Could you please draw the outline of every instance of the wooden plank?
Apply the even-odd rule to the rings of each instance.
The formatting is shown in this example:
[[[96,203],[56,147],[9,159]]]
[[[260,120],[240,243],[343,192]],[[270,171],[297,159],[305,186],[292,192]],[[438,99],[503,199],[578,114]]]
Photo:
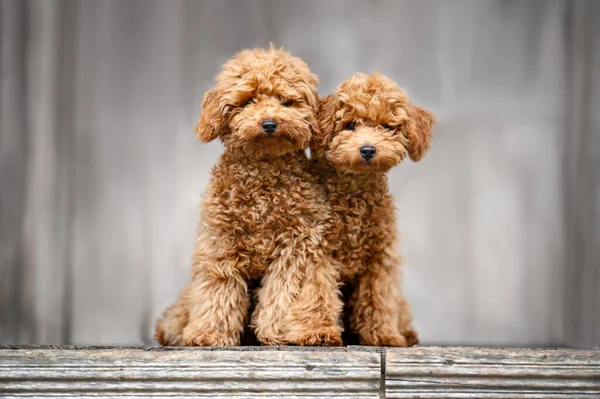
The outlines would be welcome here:
[[[538,350],[530,349],[443,348],[437,347],[419,347],[407,349],[387,349],[385,364],[385,386],[387,398],[562,398],[570,397],[585,398],[600,398],[600,351],[555,349]]]
[[[26,105],[30,151],[27,181],[27,193],[24,221],[24,239],[27,244],[24,254],[23,280],[26,287],[31,287],[28,293],[36,332],[31,341],[53,344],[65,342],[68,325],[68,304],[70,229],[71,193],[70,188],[73,154],[71,148],[73,134],[71,120],[73,104],[70,67],[73,62],[73,49],[72,36],[64,32],[71,32],[74,25],[73,6],[69,1],[53,2],[37,0],[30,2],[27,7],[30,20],[30,37],[27,45],[28,61],[27,101]]]
[[[24,397],[102,397],[111,398],[142,397],[281,398],[514,398],[600,398],[600,351],[568,349],[512,349],[419,347],[404,349],[355,347],[337,348],[258,347],[210,348],[73,347],[0,346],[0,396],[8,398]],[[380,382],[385,374],[385,384]]]
[[[598,309],[600,302],[600,173],[600,118],[597,113],[600,108],[600,96],[595,88],[599,87],[600,79],[600,1],[579,1],[569,3],[567,16],[568,22],[566,34],[571,45],[566,52],[566,91],[568,99],[565,103],[566,114],[565,133],[563,141],[564,153],[563,163],[564,183],[563,195],[565,218],[565,233],[566,251],[564,263],[569,266],[565,269],[565,289],[566,319],[563,323],[566,344],[581,347],[600,347],[600,313]]]
[[[31,347],[33,348],[0,349],[0,396],[6,398],[27,396],[44,397],[102,397],[106,398],[145,397],[274,398],[373,398],[380,398],[381,356],[380,350],[368,348],[303,349],[289,348],[180,348],[176,349],[136,348],[64,349]]]
[[[154,96],[144,90],[148,81],[148,71],[153,71],[157,59],[148,58],[153,42],[142,40],[152,31],[162,32],[163,25],[156,23],[152,26],[148,24],[154,13],[154,2],[143,7],[140,2],[108,2],[80,2],[77,51],[76,121],[77,131],[74,144],[77,151],[72,233],[72,280],[70,342],[84,344],[98,343],[127,344],[150,342],[152,321],[149,317],[150,297],[150,266],[154,251],[150,233],[151,215],[150,194],[148,190],[148,145],[156,136],[156,130],[150,128],[154,116],[160,114],[153,105],[154,98],[163,98],[163,94]],[[134,17],[138,23],[130,23]]]
[[[23,87],[27,78],[26,74],[27,12],[25,2],[13,2],[1,1],[0,6],[0,194],[0,338],[1,342],[24,343],[30,341],[33,334],[33,319],[23,284],[23,277],[25,264],[24,253],[25,244],[23,235],[29,154],[26,110],[27,94]]]

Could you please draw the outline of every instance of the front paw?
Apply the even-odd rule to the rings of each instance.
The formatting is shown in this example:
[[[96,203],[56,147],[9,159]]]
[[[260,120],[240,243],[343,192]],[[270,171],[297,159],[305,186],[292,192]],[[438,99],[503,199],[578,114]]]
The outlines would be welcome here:
[[[239,346],[241,340],[239,335],[237,336],[228,335],[222,332],[216,331],[205,331],[197,329],[193,329],[186,327],[183,332],[183,341],[185,346]]]
[[[404,331],[402,334],[406,340],[407,346],[411,346],[418,345],[419,343],[419,338],[417,332],[414,330],[407,330],[409,331]]]
[[[280,323],[272,319],[261,318],[260,310],[258,307],[253,316],[253,320],[251,324],[251,327],[259,343],[265,346],[273,346],[286,345],[285,334],[280,327]]]
[[[370,334],[360,338],[360,344],[366,346],[374,346],[397,347],[404,347],[408,346],[406,338],[402,335],[398,333],[391,333],[387,334]]]
[[[288,342],[285,340],[283,336],[277,334],[263,333],[255,333],[257,339],[260,344],[264,346],[273,346],[286,345]]]
[[[340,328],[336,326],[328,328],[308,328],[304,330],[300,330],[293,333],[289,333],[287,339],[290,344],[302,346],[342,346],[343,343]]]

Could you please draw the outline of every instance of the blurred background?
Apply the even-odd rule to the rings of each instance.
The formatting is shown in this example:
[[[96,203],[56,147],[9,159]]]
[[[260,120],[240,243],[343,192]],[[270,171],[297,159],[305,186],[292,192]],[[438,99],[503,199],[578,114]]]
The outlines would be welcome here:
[[[0,343],[151,344],[154,321],[187,281],[200,202],[211,168],[222,151],[221,143],[201,144],[192,133],[203,96],[224,62],[242,48],[276,44],[303,58],[320,78],[320,93],[326,95],[355,71],[381,71],[407,89],[415,102],[433,111],[437,118],[431,150],[421,162],[401,164],[388,175],[399,213],[400,249],[405,257],[405,288],[413,306],[416,326],[424,344],[599,347],[600,343],[600,1],[590,0],[386,0],[302,0],[194,1],[164,0],[0,0]]]

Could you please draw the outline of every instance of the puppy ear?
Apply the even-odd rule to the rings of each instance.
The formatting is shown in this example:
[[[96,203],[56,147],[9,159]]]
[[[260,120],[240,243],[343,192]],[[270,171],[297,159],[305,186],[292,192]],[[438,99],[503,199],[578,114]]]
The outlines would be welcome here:
[[[202,103],[202,113],[194,129],[195,132],[198,139],[204,142],[209,142],[217,138],[220,134],[223,127],[224,121],[223,115],[220,109],[219,102],[219,93],[216,89],[212,89],[205,94]]]
[[[411,159],[416,162],[422,158],[428,149],[430,142],[432,127],[435,121],[435,119],[432,113],[418,106],[412,105],[409,110],[408,115],[410,119],[407,128],[408,147],[407,145],[408,153]]]
[[[319,100],[318,123],[318,130],[313,135],[310,146],[311,152],[317,156],[321,156],[327,147],[329,139],[333,133],[337,100],[334,95],[329,95]]]

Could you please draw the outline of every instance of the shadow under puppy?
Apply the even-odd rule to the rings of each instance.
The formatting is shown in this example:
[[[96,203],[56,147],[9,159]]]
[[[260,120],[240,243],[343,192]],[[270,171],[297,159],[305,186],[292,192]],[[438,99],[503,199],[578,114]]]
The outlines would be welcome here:
[[[322,99],[319,118],[320,133],[311,143],[312,156],[311,169],[326,189],[333,213],[333,227],[327,239],[335,258],[342,264],[341,277],[346,305],[345,313],[345,343],[378,346],[406,346],[418,343],[418,337],[413,328],[410,307],[401,291],[400,272],[401,258],[396,252],[397,230],[393,197],[389,194],[386,172],[404,160],[407,155],[414,161],[419,161],[428,149],[434,119],[432,114],[410,102],[406,93],[391,80],[377,73],[368,75],[357,73],[339,86],[335,93]]]
[[[205,142],[220,138],[227,148],[215,167],[201,207],[201,218],[194,251],[191,281],[174,305],[167,309],[157,324],[155,338],[161,345],[185,345],[218,346],[240,345],[242,333],[248,321],[253,281],[260,281],[250,326],[260,343],[270,345],[290,344],[303,345],[341,345],[340,313],[343,306],[338,289],[338,269],[323,242],[330,212],[324,191],[310,172],[304,151],[318,128],[317,116],[319,104],[316,88],[317,81],[304,62],[286,52],[272,48],[268,50],[244,50],[226,63],[216,80],[216,87],[205,94],[202,105],[202,113],[195,130],[199,139]]]

